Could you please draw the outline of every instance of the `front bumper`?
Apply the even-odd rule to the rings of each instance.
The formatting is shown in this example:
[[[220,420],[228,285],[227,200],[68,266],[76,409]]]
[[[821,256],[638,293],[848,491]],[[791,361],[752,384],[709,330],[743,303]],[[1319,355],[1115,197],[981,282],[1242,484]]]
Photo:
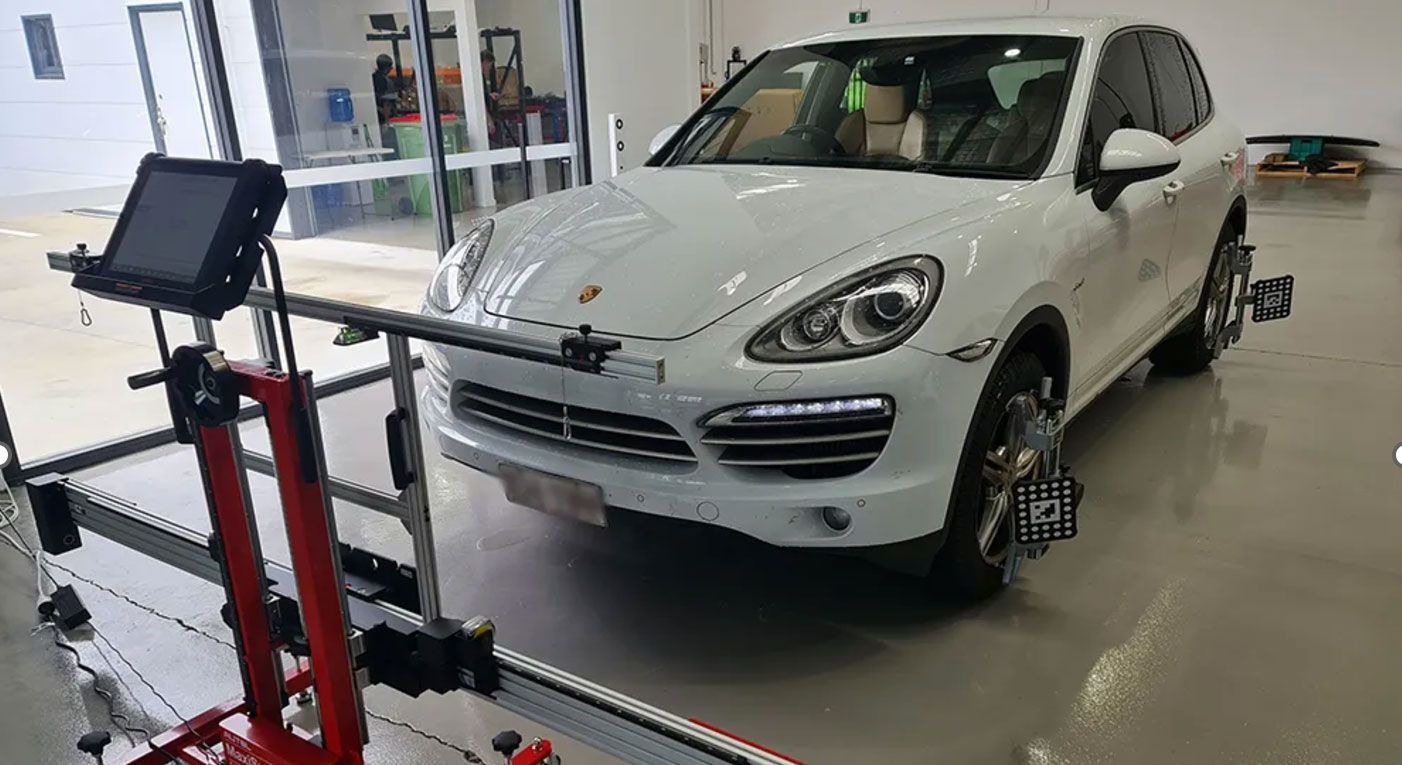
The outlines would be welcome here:
[[[797,366],[757,365],[738,352],[749,329],[715,325],[685,341],[662,342],[626,341],[626,348],[667,357],[667,381],[661,385],[585,374],[521,360],[442,346],[429,347],[425,355],[430,384],[423,395],[423,412],[445,456],[491,475],[508,463],[599,485],[610,507],[722,526],[779,546],[855,548],[892,544],[923,537],[942,529],[965,436],[991,360],[969,364],[904,346],[870,358]],[[896,416],[889,441],[876,461],[857,474],[838,478],[794,479],[781,472],[734,468],[718,463],[719,448],[702,443],[702,417],[719,409],[740,404],[888,394],[896,403]],[[489,423],[456,410],[453,391],[465,380],[545,400],[657,419],[674,427],[698,457],[695,463],[666,462],[535,437]],[[840,507],[852,516],[851,526],[839,533],[827,527],[821,516],[823,507]]]

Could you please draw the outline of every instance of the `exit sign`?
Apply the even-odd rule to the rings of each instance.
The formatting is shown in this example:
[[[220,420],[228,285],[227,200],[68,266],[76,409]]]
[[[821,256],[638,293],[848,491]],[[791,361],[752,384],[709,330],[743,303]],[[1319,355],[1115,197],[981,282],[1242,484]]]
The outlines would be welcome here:
[[[870,11],[868,10],[849,11],[849,24],[863,24],[868,22],[870,17]]]

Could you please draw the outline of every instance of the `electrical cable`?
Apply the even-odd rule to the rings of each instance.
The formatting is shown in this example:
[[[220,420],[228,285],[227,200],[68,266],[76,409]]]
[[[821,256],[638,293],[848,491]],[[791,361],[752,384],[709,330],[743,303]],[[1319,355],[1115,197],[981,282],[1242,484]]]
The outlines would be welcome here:
[[[267,257],[274,295],[274,300],[284,347],[287,365],[286,371],[289,376],[294,378],[299,374],[292,339],[292,334],[284,284],[280,268],[280,263],[276,248],[271,238],[267,235],[261,235],[259,242]],[[302,385],[293,385],[293,402],[295,407],[300,409],[303,402]]]
[[[89,624],[95,637],[102,641],[146,688],[162,703],[169,712],[179,720],[187,731],[194,732],[194,727],[188,718],[180,714],[170,701],[158,691],[155,687],[96,626]],[[222,761],[212,748],[201,739],[197,739],[195,743],[209,758],[210,765],[216,765]],[[172,762],[180,762],[175,759],[164,749],[157,746],[149,737],[147,742],[152,748],[170,758]]]
[[[424,731],[409,723],[386,716],[366,709],[367,716],[384,723],[407,730],[427,740],[431,741],[460,754],[465,758],[466,762],[478,765],[485,765],[483,760],[474,752],[444,739],[434,734]]]
[[[47,565],[155,617],[177,625],[183,629],[232,650],[237,650],[232,643],[174,616],[166,614],[152,607],[76,573],[61,564],[50,561]],[[412,724],[366,709],[366,716],[389,725],[406,730],[420,737],[462,755],[470,763],[481,763],[485,762],[475,752],[418,728]],[[189,721],[179,715],[170,704],[131,664],[110,641],[94,627],[93,631],[167,708],[189,728]],[[35,552],[20,538],[23,548],[7,534],[0,530],[0,537],[18,551],[27,555]],[[148,734],[147,743],[174,762],[179,762],[170,753],[151,742]],[[48,579],[57,586],[52,575],[44,572]],[[202,746],[212,757],[213,752]]]
[[[61,632],[56,625],[50,624],[53,645],[73,656],[77,669],[91,677],[93,690],[103,701],[109,717],[131,746],[136,747],[137,741],[132,734],[138,734],[148,742],[151,737],[150,732],[139,726],[134,725],[128,716],[116,711],[114,695],[102,685],[100,676],[93,668],[85,664],[79,651],[61,639]]]
[[[33,549],[18,532],[14,537],[0,529],[0,539],[15,549],[36,561],[36,577],[39,604],[44,603],[43,578],[47,577],[52,584],[58,585],[57,580],[44,569],[42,550]],[[90,621],[88,625],[95,636],[104,642],[107,646],[170,711],[189,730],[193,730],[189,720],[182,716]],[[218,642],[224,642],[189,625],[176,617],[167,616],[150,607],[146,606],[77,574],[59,564],[51,564],[72,576],[137,607]],[[39,629],[52,628],[55,634],[55,644],[73,654],[78,663],[78,668],[94,678],[94,689],[106,703],[110,714],[114,710],[106,689],[99,688],[98,677],[92,669],[82,662],[81,656],[74,648],[58,641],[59,627],[50,622]],[[145,732],[146,744],[167,758],[169,762],[180,763],[179,759],[153,741],[151,735],[142,728],[129,728],[118,721],[118,717],[131,722],[125,716],[108,714],[130,742],[132,729]],[[202,740],[197,745],[209,756],[211,765],[219,761],[218,756]],[[133,698],[140,707],[140,701]]]

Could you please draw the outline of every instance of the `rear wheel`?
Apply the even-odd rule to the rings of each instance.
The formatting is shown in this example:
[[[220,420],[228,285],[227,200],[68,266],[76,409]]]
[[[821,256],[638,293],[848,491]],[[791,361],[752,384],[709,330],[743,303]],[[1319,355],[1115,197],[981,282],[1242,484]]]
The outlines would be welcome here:
[[[1038,414],[1037,393],[1046,371],[1038,358],[1030,353],[1016,352],[1003,363],[975,415],[972,436],[962,459],[949,512],[947,537],[931,571],[931,584],[964,599],[984,598],[1002,589],[1002,568],[1011,547],[1012,488],[1017,481],[1039,477],[1045,473],[1041,453],[1026,445],[1024,424]]]
[[[1230,266],[1238,235],[1232,224],[1226,224],[1220,234],[1204,284],[1198,307],[1184,331],[1162,341],[1150,354],[1150,359],[1156,369],[1178,375],[1196,374],[1208,368],[1215,357],[1215,344],[1218,336],[1229,320],[1232,281]]]

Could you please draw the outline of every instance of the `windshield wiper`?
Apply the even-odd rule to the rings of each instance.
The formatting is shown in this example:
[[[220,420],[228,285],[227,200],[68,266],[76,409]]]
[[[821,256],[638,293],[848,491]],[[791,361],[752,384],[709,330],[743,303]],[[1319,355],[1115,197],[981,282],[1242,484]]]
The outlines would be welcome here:
[[[962,165],[953,165],[934,162],[923,161],[915,164],[912,172],[955,177],[1004,179],[1012,179],[1023,180],[1027,178],[1026,174],[1017,171]]]

